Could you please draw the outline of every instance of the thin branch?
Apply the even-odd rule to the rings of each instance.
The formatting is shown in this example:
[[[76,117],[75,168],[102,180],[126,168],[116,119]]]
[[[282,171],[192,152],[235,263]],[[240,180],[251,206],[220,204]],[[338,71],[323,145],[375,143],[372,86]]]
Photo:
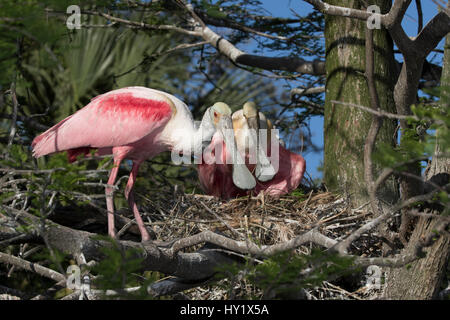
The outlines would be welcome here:
[[[233,233],[237,236],[242,239],[245,239],[245,236],[241,233],[235,229],[233,228],[223,219],[216,213],[207,206],[201,201],[199,199],[199,203],[211,214],[217,219],[221,222]]]
[[[426,117],[420,118],[414,115],[407,115],[390,113],[383,110],[374,110],[368,107],[352,103],[344,102],[335,100],[331,100],[331,102],[335,104],[348,106],[358,108],[364,111],[366,111],[374,115],[381,117],[385,117],[389,119],[403,120],[407,120],[422,121],[422,120],[429,121],[433,122],[439,125],[447,125],[444,121],[437,119],[430,118]]]
[[[423,28],[423,14],[421,0],[415,0],[416,7],[418,16],[418,29],[417,33],[420,33]]]
[[[325,86],[320,86],[318,87],[314,87],[302,89],[303,88],[295,88],[290,91],[290,93],[291,97],[295,95],[299,95],[303,96],[307,95],[311,95],[325,92]]]
[[[406,213],[409,215],[419,217],[430,218],[442,220],[446,222],[446,223],[450,223],[450,216],[446,216],[442,215],[428,213],[422,212],[417,211],[419,210],[412,210]]]
[[[7,25],[3,24],[0,24],[0,28],[4,28],[10,30],[10,31],[14,31],[24,35],[26,37],[41,45],[47,53],[48,53],[52,60],[54,60],[57,66],[59,71],[62,72],[64,69],[61,63],[55,54],[49,47],[46,43],[43,43],[37,38],[29,32],[25,30],[20,29],[14,26]]]
[[[30,169],[26,169],[4,168],[0,168],[0,172],[4,172],[12,174],[48,174],[53,173],[59,171],[66,171],[69,169],[61,167],[56,167],[58,168],[48,169],[36,169],[34,170]],[[109,170],[96,170],[92,169],[94,170],[83,170],[77,171],[81,174],[105,173],[109,173]]]
[[[347,238],[340,242],[335,245],[332,249],[336,250],[342,254],[347,254],[347,251],[350,246],[352,242],[359,238],[362,234],[367,232],[372,229],[378,225],[382,222],[393,216],[394,213],[417,202],[423,201],[427,201],[434,197],[438,190],[435,190],[426,194],[412,197],[398,204],[391,209],[387,212],[368,222],[348,236]]]
[[[12,238],[0,241],[0,248],[2,248],[7,246],[13,243],[17,243],[18,241],[23,242],[33,237],[32,235],[26,234],[25,233],[16,236]]]
[[[6,264],[10,264],[18,267],[28,271],[34,272],[40,275],[58,282],[61,281],[65,281],[66,279],[64,275],[57,272],[51,269],[42,266],[11,255],[0,252],[0,262]]]
[[[340,16],[354,18],[361,20],[367,20],[373,14],[366,11],[362,10],[355,9],[343,7],[341,6],[331,5],[320,0],[304,0],[312,5],[319,11],[324,14],[335,16]]]
[[[7,148],[8,150],[11,146],[13,142],[16,133],[17,123],[18,106],[19,106],[16,94],[16,85],[15,80],[11,85],[11,87],[10,92],[13,105],[13,109],[12,120],[9,138],[8,141]]]
[[[25,117],[20,115],[16,115],[16,119],[28,125],[37,130],[44,131],[50,128],[37,122],[29,117]],[[12,114],[0,114],[0,118],[9,119],[14,119],[14,115]]]
[[[207,26],[206,25],[189,5],[185,5],[183,1],[177,1],[186,8],[193,18],[190,25],[194,28],[195,32],[199,34],[222,54],[228,57],[233,63],[246,65],[252,67],[260,68],[266,70],[279,70],[317,75],[325,73],[325,63],[319,60],[309,61],[296,57],[269,57],[253,55],[250,55],[238,49],[230,42],[216,33]]]
[[[287,41],[291,41],[297,36],[290,37],[278,36],[262,32],[241,24],[235,22],[226,18],[214,18],[199,10],[195,10],[195,12],[205,23],[219,27],[224,27],[250,33],[273,40]]]
[[[305,243],[311,242],[322,246],[326,248],[330,248],[336,244],[336,241],[321,234],[315,229],[313,229],[287,242],[268,246],[265,245],[259,246],[252,242],[246,241],[236,241],[210,231],[205,231],[195,235],[178,240],[173,244],[170,250],[171,254],[173,254],[184,248],[193,246],[205,242],[211,243],[230,250],[244,254],[250,254],[258,256],[268,256],[291,249],[293,249]]]
[[[413,47],[410,49],[415,52],[415,54],[424,59],[438,44],[450,31],[450,17],[448,13],[441,11],[437,15],[433,17],[418,35],[413,42]]]
[[[105,24],[81,24],[80,27],[83,28],[111,28],[115,26],[118,22],[111,22],[113,23]]]
[[[416,163],[419,161],[424,161],[428,160],[428,157],[424,156],[425,157],[421,157],[412,159],[399,163],[398,163],[394,166],[390,168],[385,168],[378,177],[375,183],[374,189],[377,190],[379,186],[385,182],[389,177],[391,175],[395,172],[397,168],[407,165],[411,164]]]
[[[198,32],[185,29],[172,25],[156,25],[148,24],[142,21],[141,22],[129,20],[113,16],[109,14],[101,12],[95,11],[85,10],[80,13],[90,15],[99,16],[111,21],[115,22],[120,23],[126,26],[135,28],[151,30],[160,30],[173,31],[184,34],[192,36],[197,36],[201,35]],[[65,14],[65,12],[61,12],[51,9],[46,9],[47,12],[58,13]]]
[[[1,285],[0,286],[0,294],[7,294],[15,296],[21,297],[21,298],[26,296],[27,295],[23,292],[16,289],[14,289]]]

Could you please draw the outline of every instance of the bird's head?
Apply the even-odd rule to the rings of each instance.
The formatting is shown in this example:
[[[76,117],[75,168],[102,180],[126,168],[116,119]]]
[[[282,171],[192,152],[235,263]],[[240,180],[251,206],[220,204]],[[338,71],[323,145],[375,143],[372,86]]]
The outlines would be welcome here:
[[[230,108],[226,103],[220,102],[216,102],[215,104],[208,109],[210,117],[215,127],[218,128],[220,122],[223,121],[221,122],[227,121],[227,118],[231,118],[231,116],[232,112]]]
[[[247,119],[250,118],[254,118],[258,116],[258,111],[257,107],[255,103],[251,101],[247,101],[243,106],[243,114]]]
[[[207,130],[211,131],[207,138],[204,142],[208,143],[216,132],[220,132],[224,140],[227,152],[231,154],[233,170],[232,176],[234,184],[241,189],[248,190],[254,188],[256,185],[256,181],[251,173],[246,166],[239,152],[238,152],[234,138],[234,133],[232,121],[232,112],[229,106],[223,102],[216,102],[214,105],[208,108],[205,114],[202,126]]]

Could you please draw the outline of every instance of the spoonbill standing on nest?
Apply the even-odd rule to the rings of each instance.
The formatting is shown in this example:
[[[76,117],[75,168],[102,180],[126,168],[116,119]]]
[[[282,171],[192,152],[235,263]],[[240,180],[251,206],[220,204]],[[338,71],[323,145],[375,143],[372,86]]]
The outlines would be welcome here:
[[[279,196],[288,193],[296,188],[300,183],[306,169],[306,163],[303,157],[284,148],[279,142],[278,138],[274,141],[277,145],[272,145],[271,129],[273,128],[272,124],[262,113],[257,110],[256,105],[252,102],[247,102],[242,109],[235,112],[232,116],[232,121],[237,148],[245,160],[249,171],[254,172],[257,181],[255,187],[250,192],[257,195],[261,192],[266,195]],[[232,170],[231,166],[227,164],[209,163],[206,161],[198,165],[198,173],[201,185],[207,194],[226,199],[247,195],[249,191],[241,188],[233,183],[231,176]],[[266,179],[261,179],[258,175],[258,163],[264,163],[271,155],[273,150],[276,158],[276,152],[271,147],[278,147],[278,167],[278,171]],[[226,146],[221,136],[216,134],[213,137],[209,148],[214,148],[217,144],[225,150],[222,154],[222,157],[226,157]],[[260,129],[267,130],[267,148],[263,148],[261,142],[257,140],[259,136],[257,133]],[[255,149],[256,145],[257,164],[252,164],[250,160],[250,151]]]
[[[165,151],[180,153],[189,149],[195,153],[203,150],[204,145],[209,143],[215,132],[221,132],[226,145],[233,150],[237,147],[224,131],[232,128],[231,111],[227,105],[219,102],[207,109],[199,127],[195,127],[192,115],[186,104],[171,94],[153,89],[142,87],[128,87],[108,92],[96,97],[87,105],[35,138],[32,143],[33,155],[37,157],[67,150],[70,161],[74,161],[78,155],[86,155],[92,150],[97,150],[98,155],[113,154],[114,166],[110,173],[105,192],[107,205],[108,234],[115,239],[113,189],[121,161],[129,158],[133,163],[132,168],[125,191],[125,196],[137,222],[143,242],[149,240],[150,236],[139,213],[132,191],[140,165],[143,161]],[[256,183],[254,178],[245,165],[238,165],[243,162],[238,152],[235,152],[236,164],[232,166],[231,179],[240,189],[252,189]]]

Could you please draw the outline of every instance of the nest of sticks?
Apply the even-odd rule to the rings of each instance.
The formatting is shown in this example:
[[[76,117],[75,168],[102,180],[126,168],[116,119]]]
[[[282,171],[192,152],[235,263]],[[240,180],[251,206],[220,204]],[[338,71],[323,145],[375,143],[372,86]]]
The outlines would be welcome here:
[[[154,235],[159,241],[169,241],[175,238],[184,238],[208,230],[216,232],[237,240],[237,234],[245,235],[254,242],[264,245],[271,245],[288,241],[314,228],[326,236],[339,241],[367,222],[372,216],[368,203],[356,208],[352,208],[349,199],[323,190],[310,190],[303,193],[298,192],[276,199],[269,197],[243,197],[225,201],[214,197],[200,194],[189,194],[168,188],[165,193],[160,191],[151,199],[141,195],[142,212],[153,229]],[[195,288],[184,293],[182,297],[196,300],[242,298],[251,296],[258,297],[261,293],[244,280],[231,283],[229,278],[217,284]],[[365,286],[365,282],[360,279],[359,283],[350,285],[327,282],[306,292],[308,299],[366,299],[375,298],[379,293]],[[352,244],[349,254],[368,257],[380,256],[382,243],[375,235],[365,234]],[[312,246],[308,244],[295,249],[301,254],[310,254]],[[228,285],[233,287],[232,293],[227,289],[222,289]],[[199,248],[194,248],[188,249],[193,251]]]
[[[334,194],[322,189],[301,186],[290,194],[277,199],[270,197],[243,197],[224,201],[215,197],[194,193],[187,193],[181,188],[169,183],[158,183],[149,187],[135,190],[136,198],[141,213],[156,240],[165,242],[188,237],[209,230],[235,240],[247,239],[261,245],[272,245],[286,242],[315,228],[322,234],[337,241],[342,240],[360,227],[373,217],[368,203],[357,208],[353,207],[347,197]],[[73,228],[106,235],[106,227],[104,194],[73,194],[87,203],[81,206],[76,203],[63,206],[58,205],[50,218],[55,222]],[[198,300],[211,299],[227,299],[253,297],[263,297],[261,292],[247,281],[245,276],[237,279],[227,279],[194,288],[184,292],[180,297]],[[349,284],[338,280],[324,283],[320,286],[307,290],[307,299],[365,299],[378,297],[380,293],[367,287],[362,274],[357,282]],[[381,256],[382,241],[372,233],[366,233],[352,243],[349,253],[356,256],[369,257]],[[133,221],[133,215],[128,206],[116,209],[116,223],[122,240],[140,241],[140,233]],[[315,245],[306,244],[295,249],[298,254],[310,254]],[[182,250],[192,252],[198,250],[203,245],[197,245]]]

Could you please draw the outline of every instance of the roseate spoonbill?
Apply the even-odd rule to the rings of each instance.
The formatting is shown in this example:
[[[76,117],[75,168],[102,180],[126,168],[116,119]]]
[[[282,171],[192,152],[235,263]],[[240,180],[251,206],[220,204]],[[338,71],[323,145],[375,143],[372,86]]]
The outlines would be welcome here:
[[[224,132],[232,128],[231,111],[227,105],[219,102],[208,108],[199,127],[195,127],[192,115],[186,104],[171,94],[153,89],[142,87],[128,87],[105,93],[92,99],[90,103],[75,113],[66,118],[34,139],[32,143],[33,155],[39,157],[56,152],[67,151],[70,161],[74,161],[77,155],[86,155],[93,149],[97,149],[97,155],[113,154],[114,166],[110,173],[105,192],[107,205],[108,227],[108,233],[111,237],[115,237],[114,219],[113,188],[118,172],[120,164],[125,158],[133,161],[132,168],[125,191],[125,196],[133,212],[142,237],[142,242],[150,239],[135,202],[132,190],[134,185],[140,164],[144,161],[162,152],[171,150],[178,154],[188,150],[195,153],[203,150],[204,145],[209,143],[213,135],[217,132],[221,132],[226,145],[233,150],[236,146],[234,140],[230,140]],[[232,182],[243,189],[252,189],[255,185],[255,179],[244,164],[240,165],[232,165]],[[239,153],[235,151],[236,163],[243,163]]]
[[[256,186],[249,191],[238,187],[233,182],[231,178],[231,169],[230,165],[204,162],[198,165],[198,173],[201,185],[207,194],[226,199],[245,195],[251,192],[255,194],[262,192],[266,195],[276,196],[280,196],[294,190],[300,183],[306,168],[306,163],[303,157],[286,149],[280,144],[280,140],[277,137],[279,159],[278,170],[271,180],[265,181],[257,181]],[[232,116],[233,126],[237,148],[245,160],[247,166],[251,172],[256,172],[254,164],[249,163],[249,150],[255,142],[256,132],[260,129],[267,129],[267,157],[271,155],[271,130],[273,127],[270,121],[262,113],[258,111],[255,104],[251,102],[247,102],[242,109],[235,112]],[[227,149],[220,135],[214,135],[209,148],[213,149],[215,145],[221,145],[225,149]],[[259,151],[264,149],[257,141]],[[251,129],[254,129],[253,138]],[[221,156],[226,157],[226,152]]]

